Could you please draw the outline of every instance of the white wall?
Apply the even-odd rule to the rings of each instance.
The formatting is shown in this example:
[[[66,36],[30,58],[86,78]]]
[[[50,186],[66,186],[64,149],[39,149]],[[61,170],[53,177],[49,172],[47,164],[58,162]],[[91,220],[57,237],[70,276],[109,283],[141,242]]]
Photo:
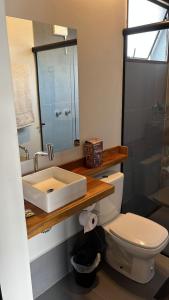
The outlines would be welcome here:
[[[126,1],[122,0],[87,0],[83,1],[71,0],[6,0],[6,9],[7,15],[22,18],[32,19],[36,21],[64,25],[70,27],[77,28],[78,32],[78,52],[79,72],[80,106],[80,134],[82,140],[94,136],[102,137],[104,141],[104,149],[121,143],[121,118],[122,96],[122,30],[125,26],[125,9]],[[30,299],[30,290],[22,297],[16,295],[20,291],[17,280],[21,280],[21,285],[24,290],[25,284],[22,285],[22,279],[26,276],[25,283],[29,282],[29,269],[27,263],[27,250],[24,235],[25,231],[22,196],[20,182],[13,179],[16,171],[18,178],[19,168],[19,162],[18,151],[16,151],[17,145],[16,127],[13,107],[11,112],[11,105],[5,106],[6,102],[4,102],[0,114],[3,110],[3,126],[0,126],[2,133],[2,142],[4,155],[3,160],[3,168],[0,168],[1,176],[4,182],[3,186],[3,190],[0,194],[2,200],[8,191],[9,195],[6,199],[6,213],[12,213],[14,226],[10,230],[15,240],[19,241],[15,250],[10,243],[11,257],[11,268],[15,269],[13,259],[16,254],[17,270],[18,274],[15,273],[15,278],[13,284],[9,278],[5,291],[12,292],[13,297],[3,299],[14,299],[14,294],[17,300],[21,298],[25,300]],[[56,160],[58,163],[74,159],[81,156],[82,152],[80,148],[56,154]],[[26,162],[26,165],[22,168],[25,173],[30,167],[30,162]],[[6,278],[5,274],[0,278],[3,289]],[[8,124],[8,134],[1,129],[6,127],[6,120],[9,119]],[[3,247],[4,253],[9,247],[6,240]],[[4,85],[6,92],[10,92],[9,85]],[[4,260],[1,270],[5,271],[5,262]],[[18,234],[22,240],[23,244],[21,245],[19,239]],[[5,222],[4,215],[0,222]],[[25,269],[24,276],[21,275],[23,269]],[[12,232],[17,229],[18,235]],[[14,293],[13,286],[16,280]],[[18,250],[22,248],[22,254]],[[5,240],[3,232],[1,234]],[[8,291],[10,285],[12,288]],[[5,62],[2,60],[1,65]],[[18,259],[17,252],[20,256]],[[0,84],[4,81],[0,80]],[[3,244],[3,239],[0,244]],[[22,262],[22,269],[20,265]]]
[[[0,63],[1,67],[0,78],[0,135],[1,139],[0,156],[0,213],[1,211],[0,221],[0,283],[2,291],[3,300],[32,300],[32,295],[29,261],[27,239],[24,215],[24,210],[21,180],[21,173],[19,161],[19,155],[17,141],[17,136],[15,116],[13,100],[11,75],[10,74],[10,67],[5,18],[5,14],[2,0],[0,3],[0,39],[1,43],[0,52]]]
[[[87,0],[83,1],[71,0],[35,0],[14,0],[6,0],[7,15],[23,18],[32,19],[36,21],[63,25],[70,27],[76,28],[78,32],[78,52],[79,74],[80,118],[80,134],[82,142],[88,137],[97,136],[103,138],[104,142],[104,148],[108,148],[121,143],[121,118],[122,96],[122,52],[123,46],[122,30],[125,26],[125,11],[126,1],[122,0],[92,0],[94,1]],[[75,159],[81,155],[81,150],[74,149],[62,154],[57,154],[58,162],[68,160],[68,157]]]

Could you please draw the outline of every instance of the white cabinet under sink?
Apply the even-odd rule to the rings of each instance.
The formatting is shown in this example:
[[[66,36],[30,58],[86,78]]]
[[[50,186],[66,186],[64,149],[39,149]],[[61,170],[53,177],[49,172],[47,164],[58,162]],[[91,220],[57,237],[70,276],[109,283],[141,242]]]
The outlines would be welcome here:
[[[46,231],[35,236],[28,240],[29,251],[30,261],[31,262],[48,252],[74,235],[79,232],[82,228],[79,223],[78,219],[78,215],[75,215],[70,217],[58,224],[54,226],[48,231]]]

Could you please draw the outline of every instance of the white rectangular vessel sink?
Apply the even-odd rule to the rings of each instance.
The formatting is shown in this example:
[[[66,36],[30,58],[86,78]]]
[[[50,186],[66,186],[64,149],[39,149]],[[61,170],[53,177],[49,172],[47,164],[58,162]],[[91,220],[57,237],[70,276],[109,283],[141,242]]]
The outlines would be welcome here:
[[[66,170],[58,167],[53,167],[22,177],[23,185],[23,191],[25,200],[26,200],[32,203],[43,210],[49,213],[69,203],[86,194],[87,190],[87,182],[86,177]]]

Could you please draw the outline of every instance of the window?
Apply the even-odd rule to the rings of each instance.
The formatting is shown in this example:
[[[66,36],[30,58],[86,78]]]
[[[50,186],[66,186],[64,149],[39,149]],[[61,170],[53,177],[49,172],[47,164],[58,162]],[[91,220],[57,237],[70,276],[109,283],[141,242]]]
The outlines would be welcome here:
[[[163,61],[167,61],[168,53],[168,29],[165,30],[148,32],[130,35],[128,36],[127,47],[127,58],[138,59],[150,60]],[[147,0],[129,0],[128,27],[134,27],[139,26],[147,24],[159,22],[165,20],[167,16],[167,10]]]
[[[163,61],[167,61],[168,53],[168,29],[165,30],[148,32],[130,35],[128,37],[127,56],[128,58],[137,59],[152,60]]]
[[[164,20],[167,10],[162,7],[151,2],[147,0],[129,0],[128,15],[128,27],[132,27],[159,22]]]

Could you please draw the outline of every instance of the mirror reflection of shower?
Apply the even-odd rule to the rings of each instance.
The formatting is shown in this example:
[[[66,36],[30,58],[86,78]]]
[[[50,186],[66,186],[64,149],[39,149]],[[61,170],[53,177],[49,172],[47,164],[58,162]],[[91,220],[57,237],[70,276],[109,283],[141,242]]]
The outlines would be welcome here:
[[[21,160],[27,160],[32,158],[35,152],[39,151],[44,149],[46,144],[51,143],[54,145],[54,151],[60,151],[71,148],[79,144],[79,106],[78,83],[77,39],[77,31],[71,28],[55,25],[46,24],[12,17],[7,17],[8,36],[10,51],[15,103],[16,118],[18,133],[18,139],[20,155]]]
[[[74,145],[74,140],[79,138],[79,109],[78,86],[77,82],[78,78],[77,61],[77,52],[76,39],[74,42],[66,41],[62,44],[57,43],[56,48],[51,48],[51,46],[43,48],[38,47],[33,49],[36,56],[39,93],[39,106],[41,125],[42,149],[44,149],[46,144],[50,143],[52,141],[55,151],[61,151],[65,149],[72,148]]]

